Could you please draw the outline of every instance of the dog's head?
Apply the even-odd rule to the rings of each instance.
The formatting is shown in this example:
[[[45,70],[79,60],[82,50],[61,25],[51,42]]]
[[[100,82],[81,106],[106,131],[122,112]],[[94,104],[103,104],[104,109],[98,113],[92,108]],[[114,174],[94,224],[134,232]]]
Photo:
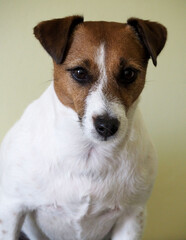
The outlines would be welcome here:
[[[53,59],[54,63],[54,85],[57,96],[63,104],[73,109],[78,115],[83,131],[87,137],[96,142],[110,140],[125,136],[129,125],[139,96],[144,86],[147,64],[150,57],[155,65],[157,64],[157,57],[164,46],[167,34],[165,27],[158,23],[143,20],[135,18],[130,18],[126,24],[111,22],[83,22],[83,18],[79,16],[66,17],[68,18],[50,20],[42,22],[34,28],[34,33],[36,37]]]

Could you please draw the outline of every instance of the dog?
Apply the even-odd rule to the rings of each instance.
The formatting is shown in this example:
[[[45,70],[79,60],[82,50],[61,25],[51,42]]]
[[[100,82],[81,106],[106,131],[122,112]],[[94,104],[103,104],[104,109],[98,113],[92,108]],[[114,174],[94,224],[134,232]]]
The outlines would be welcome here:
[[[150,58],[156,67],[157,57],[165,45],[167,34],[166,27],[156,22],[134,18],[128,19],[127,23],[105,22],[85,22],[82,16],[72,16],[64,18],[40,22],[34,29],[35,36],[54,61],[54,80],[40,98],[29,105],[20,119],[6,135],[1,145],[0,160],[0,240],[17,240],[21,231],[31,240],[139,240],[142,236],[145,218],[145,206],[150,194],[156,174],[157,165],[156,154],[144,124],[138,105],[140,95],[144,87],[147,66]]]

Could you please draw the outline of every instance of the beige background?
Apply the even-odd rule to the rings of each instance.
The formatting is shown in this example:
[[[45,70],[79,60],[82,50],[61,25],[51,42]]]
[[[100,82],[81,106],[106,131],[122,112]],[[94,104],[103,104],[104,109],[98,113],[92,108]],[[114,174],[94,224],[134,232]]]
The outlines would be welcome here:
[[[0,0],[0,142],[10,127],[20,116],[26,106],[34,99],[38,97],[49,84],[52,77],[52,62],[50,58],[41,47],[32,34],[32,29],[39,21],[54,18],[62,17],[74,14],[83,14],[86,20],[104,20],[125,22],[127,18],[132,16],[159,21],[165,25],[168,29],[168,41],[164,50],[158,59],[158,67],[155,69],[150,61],[147,77],[146,88],[142,95],[141,107],[147,126],[156,146],[159,157],[159,172],[153,192],[148,205],[148,215],[147,224],[143,240],[186,240],[186,183],[186,146],[186,105],[185,79],[186,73],[185,36],[186,38],[185,23],[186,0],[174,0],[176,1],[168,0],[109,0],[105,1],[99,0],[90,1],[82,0],[34,0],[30,1],[26,0]]]

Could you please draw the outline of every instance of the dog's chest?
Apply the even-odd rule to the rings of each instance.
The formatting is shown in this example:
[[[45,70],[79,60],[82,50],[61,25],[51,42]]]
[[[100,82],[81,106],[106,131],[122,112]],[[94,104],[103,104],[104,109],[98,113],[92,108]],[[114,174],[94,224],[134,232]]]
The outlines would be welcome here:
[[[121,154],[123,157],[123,152],[118,156],[118,150],[116,155],[112,149],[92,149],[88,147],[83,149],[78,146],[76,149],[69,150],[69,143],[67,138],[63,143],[63,147],[57,148],[55,157],[57,160],[60,155],[60,161],[58,161],[58,165],[54,164],[50,171],[42,170],[47,173],[45,176],[39,176],[40,180],[37,182],[43,184],[42,179],[46,179],[43,189],[45,189],[41,200],[36,211],[36,221],[40,228],[45,232],[49,239],[56,240],[103,240],[112,228],[116,221],[123,211],[123,203],[129,202],[131,197],[131,191],[134,193],[134,189],[130,190],[129,181],[130,178],[126,172],[131,172],[129,168],[133,167],[129,164],[125,164],[125,159],[121,159]],[[77,143],[72,146],[76,146]]]
[[[108,179],[103,180],[99,179],[90,181],[89,177],[85,176],[75,177],[77,176],[67,176],[62,181],[61,186],[58,182],[58,189],[53,189],[50,199],[50,203],[39,207],[36,213],[37,222],[40,227],[47,235],[51,239],[61,240],[62,239],[66,240],[75,239],[81,240],[85,239],[96,240],[102,240],[110,230],[121,213],[119,202],[115,200],[114,196],[117,192],[113,185],[114,184],[107,184]],[[117,185],[115,181],[114,185]]]

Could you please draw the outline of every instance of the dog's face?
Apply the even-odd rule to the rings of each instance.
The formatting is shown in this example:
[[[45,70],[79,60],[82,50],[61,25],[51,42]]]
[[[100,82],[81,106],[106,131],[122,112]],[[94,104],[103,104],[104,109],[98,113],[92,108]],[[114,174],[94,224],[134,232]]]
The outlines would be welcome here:
[[[78,26],[74,32],[73,39],[63,64],[59,65],[54,62],[55,69],[54,74],[56,91],[60,99],[64,104],[73,108],[77,113],[82,123],[82,127],[87,136],[96,140],[109,140],[124,134],[127,128],[127,112],[138,97],[142,90],[144,85],[147,62],[145,51],[136,36],[132,28],[127,25],[115,23],[102,23],[88,22]]]
[[[137,100],[144,86],[147,64],[150,55],[156,65],[157,56],[163,47],[166,39],[166,32],[162,37],[161,44],[158,43],[153,46],[154,42],[146,43],[139,34],[137,35],[139,21],[145,22],[142,20],[130,19],[128,24],[115,23],[111,22],[86,22],[82,23],[82,18],[78,17],[69,17],[69,18],[47,21],[40,24],[35,28],[35,34],[45,48],[54,59],[54,85],[57,96],[63,104],[73,109],[78,115],[83,131],[88,138],[95,142],[104,141],[110,141],[114,139],[119,139],[125,136],[131,116],[134,111]],[[166,30],[160,24],[154,23],[156,30],[160,28],[161,32]],[[144,29],[143,32],[149,32],[144,28],[141,23],[140,27]],[[148,41],[153,35],[146,37]],[[150,50],[145,46],[149,44]]]

